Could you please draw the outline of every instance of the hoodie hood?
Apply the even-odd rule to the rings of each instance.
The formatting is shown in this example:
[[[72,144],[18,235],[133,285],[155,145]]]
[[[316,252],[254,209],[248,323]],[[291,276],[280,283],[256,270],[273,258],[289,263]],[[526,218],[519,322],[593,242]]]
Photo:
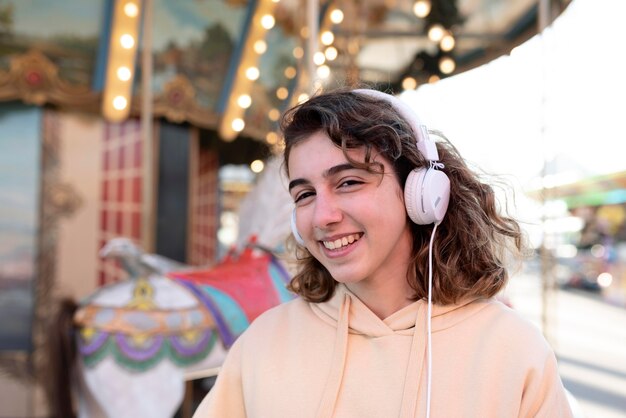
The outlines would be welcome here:
[[[338,284],[332,298],[324,303],[311,303],[311,308],[320,319],[336,328],[340,318],[341,308],[347,295],[351,299],[350,308],[348,314],[348,333],[353,334],[359,334],[374,337],[379,337],[393,334],[412,335],[414,331],[418,311],[422,305],[426,307],[427,301],[419,300],[401,309],[384,319],[379,318],[355,295],[342,284]],[[458,323],[467,319],[489,304],[489,299],[480,300],[474,299],[467,299],[456,305],[432,305],[432,331],[437,331],[451,327]],[[446,315],[458,311],[462,311],[462,315]]]
[[[336,328],[336,334],[330,370],[316,416],[320,418],[328,418],[332,417],[341,386],[346,360],[349,334],[365,335],[373,338],[392,335],[412,335],[411,349],[408,361],[400,413],[399,417],[413,417],[416,413],[419,384],[422,378],[425,363],[427,332],[427,302],[423,300],[416,301],[382,320],[375,315],[370,309],[342,284],[338,284],[333,296],[328,302],[310,305],[314,313],[323,321]],[[457,305],[433,305],[431,328],[433,332],[451,327],[483,309],[490,301],[467,300]],[[448,315],[453,312],[459,314]]]

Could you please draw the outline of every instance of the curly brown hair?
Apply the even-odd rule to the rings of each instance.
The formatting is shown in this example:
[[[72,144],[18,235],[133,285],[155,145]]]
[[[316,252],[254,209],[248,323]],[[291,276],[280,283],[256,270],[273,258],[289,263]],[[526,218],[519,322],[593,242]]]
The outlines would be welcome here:
[[[500,213],[493,188],[470,169],[455,147],[441,135],[441,140],[436,143],[440,161],[445,165],[445,171],[451,182],[449,206],[444,219],[438,227],[436,239],[433,244],[433,282],[432,301],[438,304],[453,304],[466,297],[492,297],[505,286],[508,276],[505,261],[507,254],[521,255],[525,249],[522,231],[516,220]],[[378,152],[391,163],[400,185],[404,185],[410,172],[415,168],[425,167],[428,163],[415,146],[415,136],[409,124],[403,119],[389,102],[345,89],[318,95],[288,110],[282,117],[281,126],[285,142],[284,167],[289,177],[289,155],[294,146],[321,130],[342,150],[350,163],[373,172],[382,173],[383,165],[372,162],[373,155]],[[309,302],[325,302],[332,296],[337,284],[326,268],[303,247],[298,245],[296,253],[299,268],[288,287]],[[412,299],[417,300],[428,296],[428,248],[433,225],[417,225],[409,220],[413,241],[413,256],[407,280],[414,292]],[[355,161],[348,156],[346,149],[365,148],[365,161]]]

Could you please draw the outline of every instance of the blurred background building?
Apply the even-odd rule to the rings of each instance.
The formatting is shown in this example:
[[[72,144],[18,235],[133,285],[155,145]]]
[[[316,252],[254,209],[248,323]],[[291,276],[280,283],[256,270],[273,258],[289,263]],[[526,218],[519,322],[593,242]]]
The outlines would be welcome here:
[[[323,89],[367,85],[397,94],[417,109],[430,127],[443,130],[466,157],[491,173],[505,176],[518,190],[513,212],[525,221],[536,253],[520,275],[537,280],[536,306],[527,309],[558,349],[561,321],[557,300],[558,287],[581,288],[596,300],[621,310],[626,304],[626,174],[619,143],[626,138],[623,120],[626,60],[623,45],[626,35],[619,18],[626,12],[621,1],[561,0],[335,0],[65,0],[61,2],[0,0],[0,417],[47,416],[40,388],[44,343],[42,328],[58,297],[66,295],[81,299],[100,287],[126,278],[118,263],[101,259],[97,251],[111,238],[125,235],[149,251],[194,266],[215,264],[237,241],[241,200],[251,191],[271,158],[282,150],[277,125],[281,111]],[[587,402],[607,406],[605,418],[626,410],[626,390],[609,389]],[[626,384],[626,357],[609,356],[622,364],[606,367]],[[585,402],[584,391],[570,376],[570,390]],[[625,333],[614,342],[626,352]],[[521,310],[528,299],[511,295]]]

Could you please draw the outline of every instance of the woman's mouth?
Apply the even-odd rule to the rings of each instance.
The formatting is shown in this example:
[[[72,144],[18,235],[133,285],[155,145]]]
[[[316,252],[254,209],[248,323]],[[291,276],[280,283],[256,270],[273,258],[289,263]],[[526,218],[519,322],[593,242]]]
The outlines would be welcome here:
[[[360,239],[361,234],[350,234],[352,235],[345,236],[332,241],[321,241],[324,247],[330,250],[338,250],[351,244],[356,241]]]

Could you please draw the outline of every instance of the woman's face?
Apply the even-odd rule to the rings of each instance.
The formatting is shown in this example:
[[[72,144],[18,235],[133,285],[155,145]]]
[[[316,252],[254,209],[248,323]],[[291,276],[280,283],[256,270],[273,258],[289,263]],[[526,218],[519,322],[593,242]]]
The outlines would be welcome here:
[[[384,176],[354,167],[349,163],[341,149],[334,144],[324,132],[318,132],[293,147],[290,153],[288,162],[290,183],[290,193],[296,205],[296,225],[310,253],[325,266],[335,280],[353,286],[369,284],[382,285],[395,282],[397,278],[405,282],[411,254],[412,239],[404,205],[403,192],[389,162],[382,155],[373,155],[373,160],[384,165]],[[364,149],[349,150],[350,157],[358,161],[364,161]]]

